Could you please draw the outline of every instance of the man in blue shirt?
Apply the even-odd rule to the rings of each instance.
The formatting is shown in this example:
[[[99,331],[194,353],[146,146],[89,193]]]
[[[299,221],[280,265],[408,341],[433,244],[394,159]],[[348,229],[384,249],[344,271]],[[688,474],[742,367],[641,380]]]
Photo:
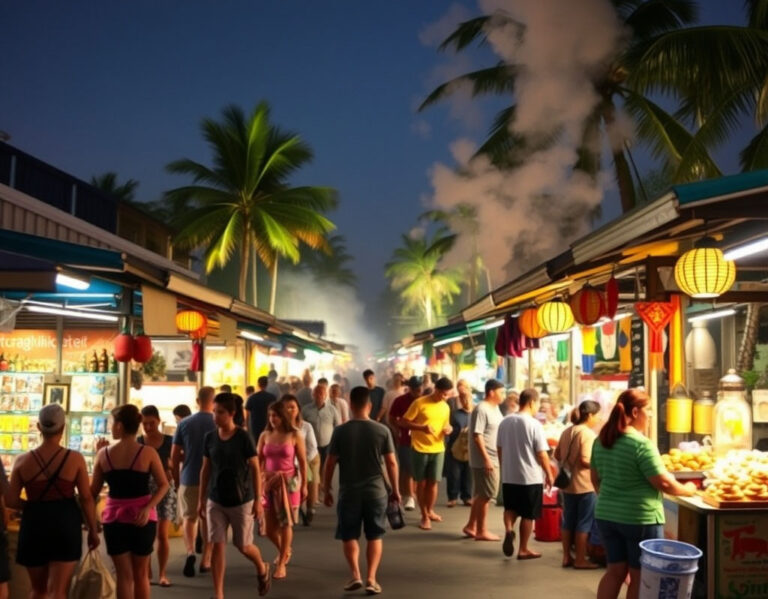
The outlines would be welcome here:
[[[213,401],[215,394],[215,389],[211,387],[202,387],[197,396],[198,412],[180,421],[174,437],[171,457],[173,481],[178,491],[179,508],[183,521],[183,533],[187,556],[183,572],[185,577],[193,577],[195,573],[195,540],[197,533],[198,513],[197,508],[200,495],[200,474],[202,467],[204,445],[203,440],[207,433],[216,430],[213,415]],[[210,569],[212,547],[208,541],[207,527],[205,521],[201,521],[202,536],[204,544],[200,568],[201,573],[206,572]]]

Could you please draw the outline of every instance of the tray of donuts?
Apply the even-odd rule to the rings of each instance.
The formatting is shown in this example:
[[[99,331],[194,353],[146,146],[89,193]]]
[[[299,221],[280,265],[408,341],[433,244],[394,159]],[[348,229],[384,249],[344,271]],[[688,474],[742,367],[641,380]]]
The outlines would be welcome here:
[[[738,459],[727,460],[721,464],[712,472],[704,484],[703,499],[707,504],[721,508],[745,508],[768,507],[768,456],[764,457],[753,453],[743,455]]]

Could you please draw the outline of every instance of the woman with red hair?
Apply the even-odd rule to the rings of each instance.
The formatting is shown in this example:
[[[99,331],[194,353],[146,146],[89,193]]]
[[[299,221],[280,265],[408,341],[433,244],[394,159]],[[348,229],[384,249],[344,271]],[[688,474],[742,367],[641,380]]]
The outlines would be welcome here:
[[[651,411],[649,396],[643,390],[631,389],[621,394],[599,436],[599,441],[594,443],[591,459],[591,477],[598,494],[595,516],[604,544],[608,566],[598,588],[597,599],[616,599],[628,572],[631,577],[626,599],[637,599],[639,595],[640,573],[640,541],[663,537],[664,512],[662,502],[662,492],[682,496],[691,496],[693,492],[679,483],[666,471],[656,447],[646,435]]]

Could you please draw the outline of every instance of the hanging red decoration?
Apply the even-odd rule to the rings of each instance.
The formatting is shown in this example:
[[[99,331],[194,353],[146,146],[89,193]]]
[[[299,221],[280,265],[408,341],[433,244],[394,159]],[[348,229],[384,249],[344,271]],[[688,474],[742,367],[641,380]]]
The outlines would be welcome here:
[[[146,363],[152,358],[153,352],[151,340],[148,336],[144,335],[143,331],[140,331],[138,335],[134,338],[133,349],[133,360],[140,363]]]
[[[602,317],[605,312],[605,303],[602,294],[595,288],[587,285],[576,293],[570,298],[569,302],[575,321],[582,325],[591,325],[595,323]]]
[[[204,323],[200,328],[196,330],[189,333],[190,338],[194,340],[199,340],[203,339],[207,336],[208,330],[207,324]]]
[[[121,362],[129,362],[133,359],[134,343],[134,339],[127,329],[125,329],[115,338],[114,345],[114,356],[116,361]]]
[[[666,302],[637,302],[635,306],[636,311],[648,327],[650,332],[649,345],[649,352],[651,355],[651,367],[657,370],[663,368],[663,331],[672,318],[675,312],[675,307],[672,303]]]
[[[190,362],[189,370],[193,372],[199,372],[203,371],[203,358],[202,343],[198,342],[192,342],[192,358]]]
[[[619,289],[618,282],[615,277],[611,276],[611,277],[606,284],[605,293],[605,316],[611,319],[615,317],[618,309],[619,295]]]
[[[545,336],[549,332],[539,324],[538,317],[538,312],[539,308],[530,308],[522,311],[518,320],[518,324],[520,331],[527,337],[533,339],[537,339]]]

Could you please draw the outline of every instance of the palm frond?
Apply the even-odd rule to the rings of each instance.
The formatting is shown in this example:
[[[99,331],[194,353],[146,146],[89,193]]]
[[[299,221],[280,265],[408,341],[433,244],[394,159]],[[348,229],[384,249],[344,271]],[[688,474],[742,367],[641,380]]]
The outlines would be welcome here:
[[[182,159],[173,161],[166,166],[166,171],[170,173],[192,175],[193,179],[195,183],[206,183],[224,190],[232,190],[231,183],[223,179],[220,174],[209,168],[195,161],[188,159]]]
[[[421,111],[461,89],[469,89],[473,97],[490,94],[510,94],[514,93],[515,80],[520,69],[515,65],[499,62],[495,66],[479,70],[462,75],[442,84],[433,90],[416,110]]]
[[[750,142],[740,154],[740,162],[743,172],[768,168],[768,126],[765,126],[757,135],[750,140]]]
[[[238,211],[233,211],[225,227],[218,232],[213,238],[213,242],[209,245],[205,255],[205,269],[208,274],[216,267],[223,268],[229,261],[239,241],[245,238],[244,221],[242,214]]]
[[[632,31],[635,38],[647,38],[694,23],[698,20],[698,4],[693,0],[648,0],[637,4],[632,12],[625,16],[624,22]]]
[[[174,223],[178,231],[174,238],[174,243],[184,248],[191,249],[200,247],[207,244],[224,230],[236,208],[230,204],[220,204],[218,205],[208,205],[194,209],[178,216]]]
[[[744,3],[747,15],[748,25],[753,28],[762,29],[768,29],[768,0],[745,0]]]

